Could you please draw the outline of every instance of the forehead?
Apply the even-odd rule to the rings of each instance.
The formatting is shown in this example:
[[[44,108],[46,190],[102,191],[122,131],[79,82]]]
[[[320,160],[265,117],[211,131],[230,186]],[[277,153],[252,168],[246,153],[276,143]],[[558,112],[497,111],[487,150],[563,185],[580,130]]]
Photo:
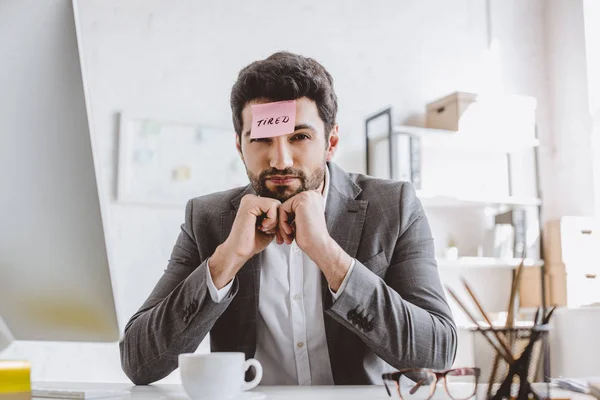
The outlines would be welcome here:
[[[296,99],[296,125],[304,124],[308,124],[312,125],[320,131],[324,130],[324,124],[319,115],[316,103],[312,100],[306,97]],[[252,112],[251,105],[267,103],[271,101],[267,99],[257,99],[247,103],[242,111],[243,128],[242,128],[243,132],[248,131],[252,124]]]

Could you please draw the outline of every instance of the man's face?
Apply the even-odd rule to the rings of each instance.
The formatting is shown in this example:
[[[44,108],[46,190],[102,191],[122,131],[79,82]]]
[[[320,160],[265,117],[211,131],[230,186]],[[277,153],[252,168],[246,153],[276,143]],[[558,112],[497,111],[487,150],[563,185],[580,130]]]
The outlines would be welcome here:
[[[284,202],[291,197],[303,191],[310,190],[322,190],[326,164],[333,156],[337,148],[338,138],[338,129],[337,125],[333,128],[327,141],[325,140],[324,124],[319,115],[316,103],[308,98],[304,97],[296,100],[296,116],[295,131],[287,134],[270,138],[250,139],[250,130],[252,123],[252,114],[251,105],[269,102],[268,100],[255,100],[247,104],[242,111],[243,124],[241,138],[237,138],[237,147],[246,168],[247,174],[254,189],[259,196],[274,198]]]

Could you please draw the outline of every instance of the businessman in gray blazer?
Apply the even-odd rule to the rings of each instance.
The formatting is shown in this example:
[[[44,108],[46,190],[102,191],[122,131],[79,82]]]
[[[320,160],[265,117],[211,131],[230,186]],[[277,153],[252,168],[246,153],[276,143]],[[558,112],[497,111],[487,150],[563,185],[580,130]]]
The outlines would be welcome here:
[[[411,184],[345,172],[331,160],[337,150],[340,136],[336,122],[337,100],[330,74],[315,60],[282,51],[241,70],[230,97],[238,151],[245,165],[251,185],[191,199],[186,206],[185,219],[165,272],[142,307],[129,321],[120,344],[122,367],[134,384],[149,384],[170,374],[177,366],[179,353],[194,352],[209,332],[212,352],[239,351],[262,362],[264,371],[263,384],[325,385],[381,383],[381,373],[408,367],[441,369],[450,367],[456,354],[457,331],[441,285],[434,254],[434,244],[427,218]],[[274,137],[256,138],[252,134],[252,106],[286,100],[296,100],[295,130]],[[219,171],[206,171],[217,176]]]

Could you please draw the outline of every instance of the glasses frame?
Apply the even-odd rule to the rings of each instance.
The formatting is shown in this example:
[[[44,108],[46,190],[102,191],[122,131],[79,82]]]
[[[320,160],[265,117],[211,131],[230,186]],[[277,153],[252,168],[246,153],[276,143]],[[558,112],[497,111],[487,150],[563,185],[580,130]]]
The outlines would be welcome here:
[[[430,387],[430,393],[426,400],[432,399],[438,383],[442,380],[444,381],[444,389],[449,398],[453,400],[465,400],[476,395],[481,372],[480,368],[453,368],[446,370],[435,370],[423,368],[407,368],[405,369],[401,369],[396,372],[382,374],[382,378],[387,392],[391,398],[392,394],[386,380],[394,381],[396,385],[396,389],[401,400],[404,400],[401,394],[399,380],[404,374],[413,373],[422,373],[424,372],[435,376],[435,381],[428,384]],[[463,398],[456,398],[451,395],[447,385],[448,383],[445,376],[452,372],[460,372],[456,376],[475,376],[475,387],[473,392],[469,397]],[[421,385],[418,381],[416,387],[418,389]]]

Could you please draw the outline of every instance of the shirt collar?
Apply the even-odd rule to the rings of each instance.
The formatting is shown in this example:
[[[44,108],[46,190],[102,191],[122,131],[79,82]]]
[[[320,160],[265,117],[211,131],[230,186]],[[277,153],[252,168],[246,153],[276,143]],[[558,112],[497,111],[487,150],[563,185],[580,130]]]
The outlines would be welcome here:
[[[324,206],[326,206],[327,202],[328,195],[329,191],[329,180],[330,182],[329,170],[327,164],[325,164],[324,186],[323,194],[324,200]]]

